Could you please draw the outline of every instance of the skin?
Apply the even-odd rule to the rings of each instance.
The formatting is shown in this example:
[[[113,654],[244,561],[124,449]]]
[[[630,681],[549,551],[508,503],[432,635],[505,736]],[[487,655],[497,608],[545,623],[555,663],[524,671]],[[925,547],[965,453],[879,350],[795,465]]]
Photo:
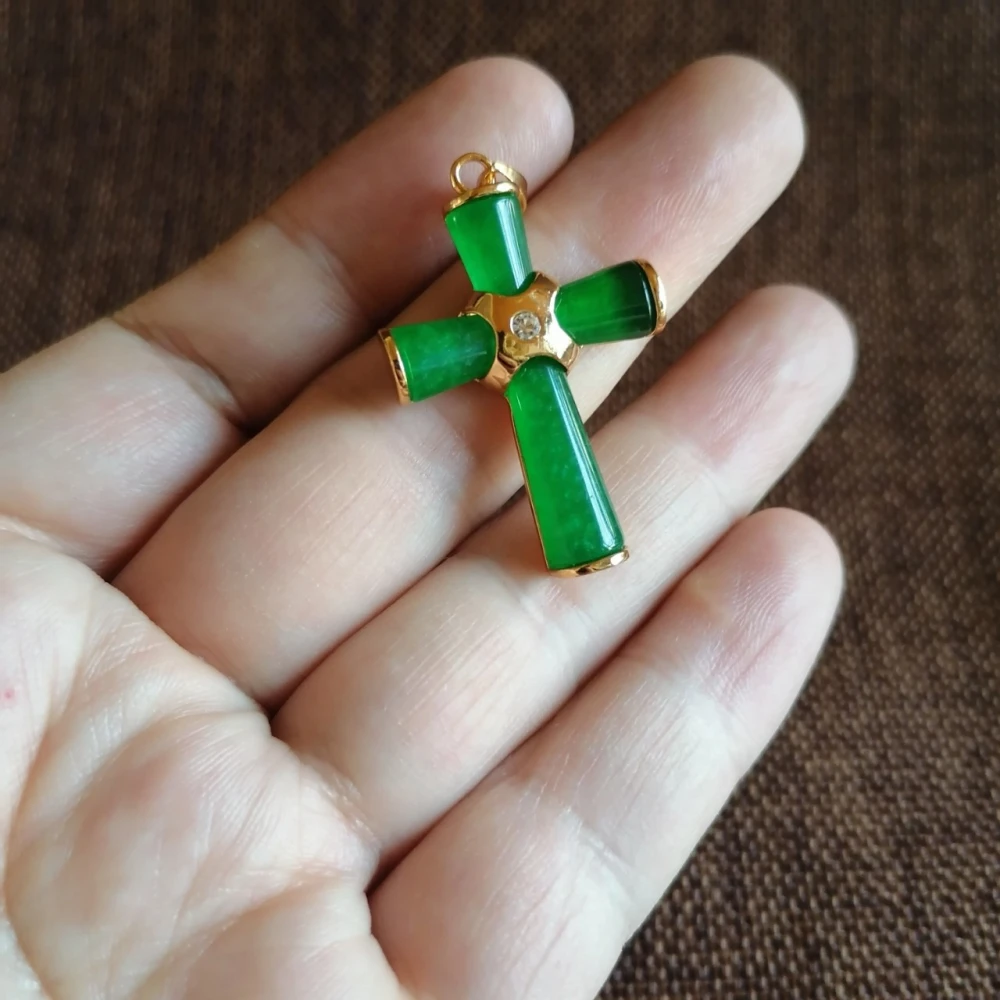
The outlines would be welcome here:
[[[0,393],[0,996],[15,998],[355,998],[587,1000],[789,709],[827,633],[842,588],[838,550],[821,526],[789,509],[749,513],[829,415],[851,379],[854,339],[841,311],[815,291],[769,287],[741,301],[653,387],[596,435],[595,448],[634,552],[626,566],[582,581],[546,577],[524,501],[500,510],[521,482],[502,400],[475,386],[406,409],[397,407],[386,364],[370,334],[401,309],[406,320],[456,313],[467,295],[440,218],[449,163],[461,151],[480,149],[525,171],[533,194],[527,221],[536,266],[563,281],[631,256],[651,259],[664,278],[675,311],[789,182],[803,151],[803,126],[795,97],[766,67],[725,56],[689,66],[567,164],[573,126],[565,95],[542,71],[512,59],[487,59],[455,69],[334,153],[265,214],[191,271],[5,374]],[[588,349],[570,377],[582,409],[591,413],[643,346],[627,343]]]

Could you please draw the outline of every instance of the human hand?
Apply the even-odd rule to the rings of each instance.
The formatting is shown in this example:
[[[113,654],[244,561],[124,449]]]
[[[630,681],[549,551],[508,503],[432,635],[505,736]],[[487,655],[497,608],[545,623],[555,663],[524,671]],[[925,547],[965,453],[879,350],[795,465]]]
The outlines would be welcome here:
[[[439,214],[451,159],[474,148],[519,166],[536,192],[526,217],[536,265],[563,281],[629,257],[646,257],[658,268],[676,310],[789,181],[804,139],[795,99],[767,69],[731,56],[700,63],[679,75],[563,168],[573,129],[563,93],[536,68],[496,58],[458,68],[340,149],[256,222],[182,277],[7,373],[0,382],[0,672],[0,997],[74,998],[586,1000],[788,710],[827,631],[842,586],[839,558],[827,534],[807,517],[781,509],[745,516],[808,441],[850,380],[853,338],[841,313],[813,291],[772,287],[745,298],[648,392],[597,434],[594,444],[634,552],[626,566],[579,581],[545,576],[525,500],[496,515],[520,483],[504,400],[476,386],[398,409],[384,356],[370,334],[438,275],[451,251]],[[571,378],[583,411],[590,413],[643,346],[628,342],[587,349]],[[454,315],[468,294],[455,267],[417,298],[406,317]]]

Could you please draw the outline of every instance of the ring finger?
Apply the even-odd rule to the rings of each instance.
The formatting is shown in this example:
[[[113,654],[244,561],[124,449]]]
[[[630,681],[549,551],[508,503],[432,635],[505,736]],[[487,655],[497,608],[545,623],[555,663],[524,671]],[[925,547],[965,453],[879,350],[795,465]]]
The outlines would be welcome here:
[[[755,504],[809,440],[843,392],[852,370],[853,340],[842,312],[816,293],[797,287],[774,287],[752,294],[730,313],[654,387],[595,436],[594,449],[622,503],[622,517],[634,542],[634,557],[623,568],[580,581],[541,576],[532,564],[535,547],[526,500],[489,524],[381,616],[342,644],[293,694],[275,720],[275,732],[328,776],[332,787],[352,789],[376,853],[393,856],[445,812],[550,716],[628,637],[691,565]]]

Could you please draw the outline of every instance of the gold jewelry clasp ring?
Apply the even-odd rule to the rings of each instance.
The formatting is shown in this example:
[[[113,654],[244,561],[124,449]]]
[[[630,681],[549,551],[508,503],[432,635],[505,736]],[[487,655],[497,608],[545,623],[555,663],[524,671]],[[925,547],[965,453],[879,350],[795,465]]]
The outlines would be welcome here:
[[[450,209],[477,195],[510,191],[517,194],[522,210],[526,209],[527,199],[527,182],[524,176],[512,166],[499,161],[493,161],[483,154],[476,152],[469,152],[456,159],[452,165],[450,175],[451,183],[458,197],[448,207]],[[471,187],[465,184],[461,177],[462,168],[471,163],[476,163],[482,167],[482,171],[476,184]]]

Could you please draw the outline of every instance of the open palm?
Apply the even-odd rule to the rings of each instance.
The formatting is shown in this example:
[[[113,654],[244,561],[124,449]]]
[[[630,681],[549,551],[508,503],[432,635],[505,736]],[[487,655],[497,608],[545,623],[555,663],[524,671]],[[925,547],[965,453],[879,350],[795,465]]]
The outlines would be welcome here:
[[[676,310],[787,183],[801,155],[803,131],[795,100],[773,73],[750,61],[727,56],[691,66],[566,165],[572,122],[562,91],[537,68],[498,58],[461,66],[340,149],[259,219],[187,274],[4,375],[0,389],[0,997],[74,998],[587,1000],[789,707],[825,635],[841,588],[837,551],[821,528],[790,510],[746,515],[824,420],[850,378],[853,342],[841,312],[813,291],[775,287],[748,296],[644,396],[597,434],[594,444],[634,553],[625,567],[573,581],[545,575],[525,501],[500,510],[521,483],[503,399],[474,386],[401,410],[374,329],[419,293],[406,318],[454,314],[468,295],[449,243],[440,215],[451,160],[473,148],[519,166],[536,194],[526,216],[535,264],[561,281],[634,256],[654,262]],[[571,376],[583,412],[591,412],[642,347],[625,343],[588,350]]]

